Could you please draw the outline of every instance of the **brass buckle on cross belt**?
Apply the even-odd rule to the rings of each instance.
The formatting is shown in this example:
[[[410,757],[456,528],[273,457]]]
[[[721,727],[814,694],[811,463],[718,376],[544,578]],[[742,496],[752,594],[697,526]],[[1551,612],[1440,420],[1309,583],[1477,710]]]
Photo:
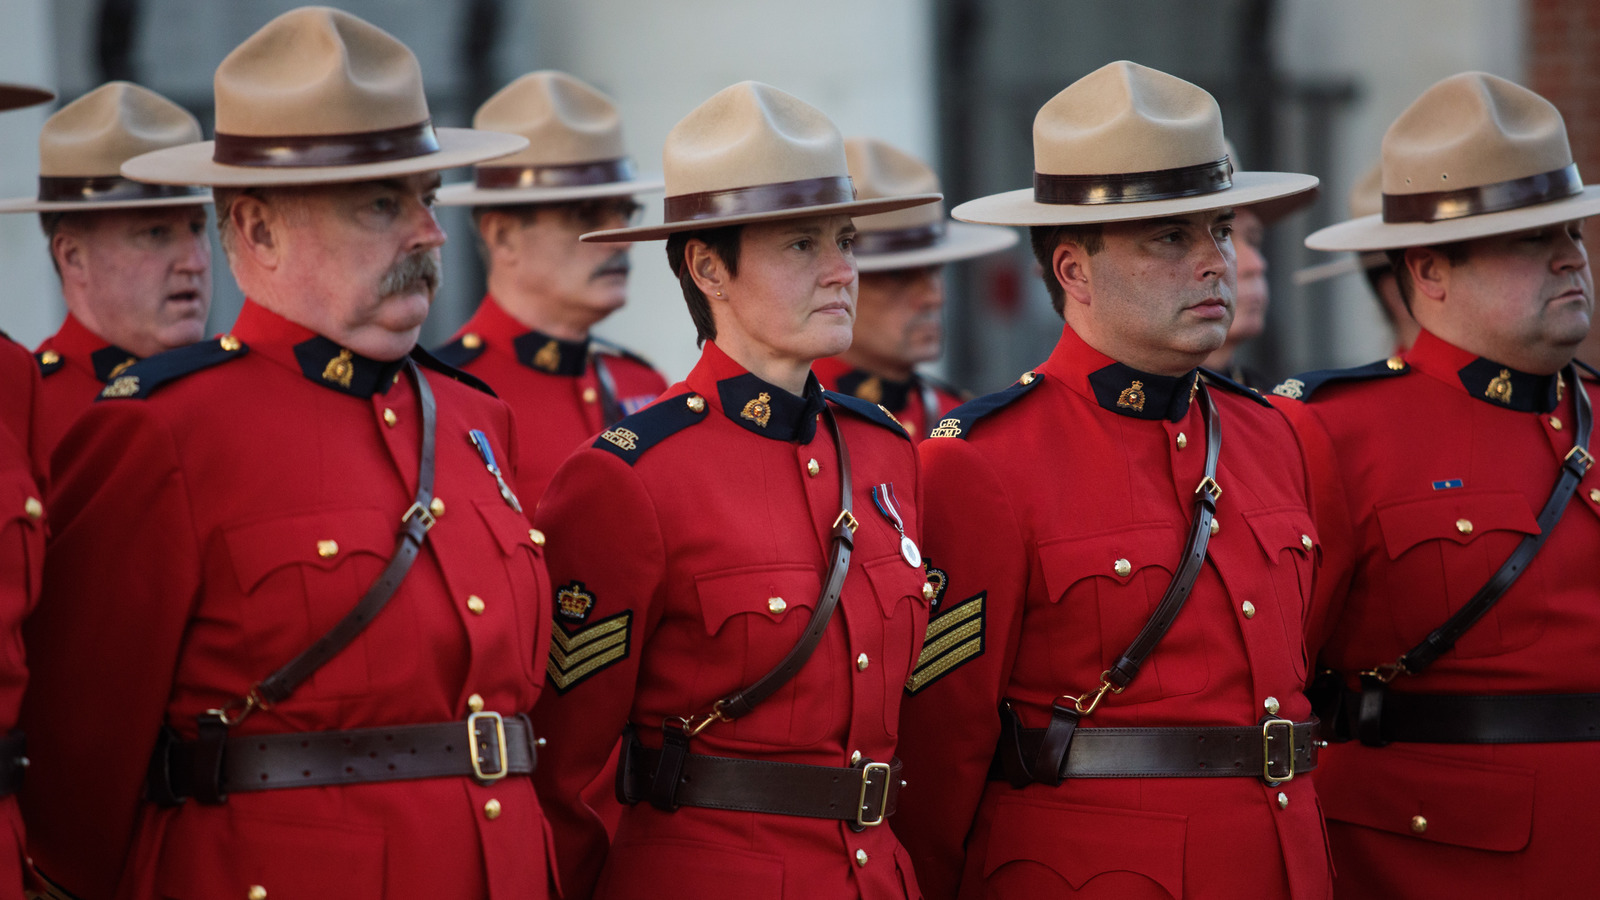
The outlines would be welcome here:
[[[1271,718],[1262,723],[1263,755],[1263,780],[1271,784],[1281,783],[1293,780],[1296,773],[1293,740],[1293,721],[1281,718]],[[1273,728],[1281,728],[1287,766],[1287,773],[1274,773],[1272,745],[1276,736],[1273,732]]]
[[[490,783],[505,778],[509,772],[506,733],[503,717],[497,712],[483,711],[470,714],[466,722],[469,750],[469,756],[474,776],[479,782]],[[481,723],[492,723],[492,728],[487,735],[493,743],[493,762],[495,766],[494,771],[486,771],[484,767],[483,751],[489,747],[489,743],[480,732]]]
[[[855,824],[861,827],[872,827],[882,824],[886,817],[890,791],[893,779],[891,764],[880,762],[870,762],[863,767],[861,785]],[[874,772],[881,773],[882,783],[877,816],[871,819],[866,818],[872,776]]]

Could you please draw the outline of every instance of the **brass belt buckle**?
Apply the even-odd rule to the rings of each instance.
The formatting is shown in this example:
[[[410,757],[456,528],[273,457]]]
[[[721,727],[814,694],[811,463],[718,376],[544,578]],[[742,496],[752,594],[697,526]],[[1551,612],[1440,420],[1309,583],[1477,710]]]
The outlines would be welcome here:
[[[470,714],[467,720],[467,732],[469,744],[469,751],[474,777],[481,782],[491,783],[507,776],[509,767],[508,762],[504,720],[498,712],[483,711]],[[482,722],[492,722],[494,727],[492,731],[495,755],[495,770],[486,772],[483,765],[482,750],[486,745],[480,735],[479,729]]]
[[[1262,722],[1263,756],[1263,781],[1273,784],[1291,781],[1295,776],[1295,764],[1293,742],[1293,721],[1281,718],[1273,718]],[[1286,748],[1287,774],[1277,774],[1273,773],[1272,746],[1271,741],[1275,738],[1271,730],[1276,726],[1281,726],[1284,732],[1283,737]]]
[[[425,534],[436,524],[436,518],[431,512],[419,502],[414,502],[406,511],[402,517],[402,524],[408,523],[414,516],[418,518]]]
[[[880,825],[885,821],[890,790],[892,783],[892,769],[888,763],[878,762],[870,762],[863,767],[857,815],[854,823],[861,828]],[[881,800],[877,816],[869,820],[865,816],[868,809],[868,797],[872,774],[876,771],[882,774]]]

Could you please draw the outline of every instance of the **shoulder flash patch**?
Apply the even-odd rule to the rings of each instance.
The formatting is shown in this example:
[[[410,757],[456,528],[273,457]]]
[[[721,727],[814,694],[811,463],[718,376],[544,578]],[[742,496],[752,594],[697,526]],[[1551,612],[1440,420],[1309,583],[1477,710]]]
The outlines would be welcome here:
[[[986,627],[986,591],[936,613],[929,621],[923,648],[905,685],[906,694],[914,695],[967,662],[982,655],[985,649]]]
[[[1219,373],[1209,369],[1201,368],[1200,371],[1208,384],[1243,396],[1259,404],[1270,408],[1271,404],[1263,397],[1259,391],[1231,379]]]
[[[707,404],[696,394],[679,394],[664,398],[638,412],[624,418],[598,436],[591,447],[611,452],[630,465],[635,465],[646,451],[676,433],[707,418]]]
[[[1008,405],[1032,390],[1044,380],[1044,376],[1031,371],[1026,373],[1013,385],[1003,390],[985,395],[954,408],[930,430],[929,438],[965,438],[970,435],[971,429],[978,420]]]
[[[34,354],[42,376],[48,376],[62,369],[65,364],[64,360],[56,350],[42,350]]]
[[[160,386],[191,374],[243,356],[250,349],[231,335],[165,351],[138,361],[115,377],[98,395],[97,400],[116,399],[143,399],[149,396]]]
[[[909,439],[909,435],[901,424],[883,406],[846,394],[834,391],[824,391],[825,399],[873,423],[890,430],[898,435]]]
[[[485,382],[477,377],[465,372],[418,346],[412,349],[411,357],[425,367],[442,373],[454,380],[491,396],[497,396],[491,387]]]
[[[1320,370],[1302,374],[1286,380],[1273,388],[1272,394],[1307,402],[1319,388],[1334,383],[1394,377],[1409,373],[1411,369],[1399,356],[1361,366],[1343,369]]]
[[[472,362],[484,352],[486,345],[480,335],[470,333],[438,347],[431,351],[433,358],[451,367],[459,368]]]
[[[586,626],[570,629],[558,619],[554,626],[546,673],[558,694],[565,694],[587,679],[628,657],[631,643],[632,610],[626,610]]]
[[[654,371],[655,367],[647,360],[641,356],[615,343],[600,337],[591,335],[590,340],[590,348],[592,353],[598,353],[627,359]]]

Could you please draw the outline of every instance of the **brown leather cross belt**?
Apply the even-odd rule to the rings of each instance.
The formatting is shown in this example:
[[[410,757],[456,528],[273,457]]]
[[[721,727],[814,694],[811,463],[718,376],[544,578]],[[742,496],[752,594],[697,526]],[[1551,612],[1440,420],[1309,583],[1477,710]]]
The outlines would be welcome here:
[[[1313,770],[1317,763],[1316,720],[1295,724],[1285,719],[1268,719],[1259,725],[1246,727],[1164,727],[1076,728],[1060,775],[1067,778],[1185,777],[1254,777],[1276,784]],[[989,780],[1012,781],[1008,758],[1035,760],[1046,729],[1019,729],[1013,738],[1004,729],[989,774]]]
[[[887,764],[865,760],[860,767],[832,767],[688,754],[683,763],[674,799],[678,805],[718,809],[844,820],[857,829],[878,825],[895,812],[900,788],[901,763],[897,758]],[[618,799],[631,805],[650,798],[662,752],[645,747],[636,740],[625,740],[617,781]]]
[[[203,802],[222,802],[229,793],[331,785],[343,785],[439,777],[471,777],[485,784],[511,775],[531,775],[536,765],[536,743],[527,716],[503,717],[497,713],[480,712],[460,721],[421,725],[232,737],[218,742],[174,740],[167,731],[152,757],[147,784],[147,799],[171,805],[193,796]]]
[[[1430,694],[1389,691],[1386,695],[1376,729],[1383,742],[1407,742],[1475,744],[1600,741],[1600,694],[1488,695],[1479,696]],[[1345,691],[1346,710],[1360,711],[1361,692]]]

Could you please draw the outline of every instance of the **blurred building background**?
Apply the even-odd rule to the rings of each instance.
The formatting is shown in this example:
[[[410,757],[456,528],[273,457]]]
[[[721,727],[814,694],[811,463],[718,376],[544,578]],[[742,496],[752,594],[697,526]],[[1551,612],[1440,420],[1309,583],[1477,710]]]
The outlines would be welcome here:
[[[1031,121],[1040,104],[1072,81],[1113,59],[1133,59],[1198,83],[1216,95],[1244,167],[1312,172],[1324,181],[1317,206],[1275,228],[1268,238],[1273,301],[1268,333],[1244,352],[1267,375],[1367,361],[1390,352],[1389,338],[1359,276],[1296,289],[1292,271],[1321,259],[1300,245],[1305,233],[1345,217],[1349,187],[1375,159],[1387,124],[1429,84],[1459,70],[1482,69],[1526,84],[1553,100],[1566,114],[1580,168],[1591,182],[1600,179],[1600,4],[1592,0],[1052,0],[817,0],[800,6],[720,0],[544,0],[344,0],[340,5],[394,33],[420,56],[436,123],[465,126],[479,103],[512,78],[537,68],[563,68],[607,91],[622,108],[629,147],[644,171],[659,171],[659,146],[674,122],[717,89],[747,77],[770,82],[825,110],[845,133],[883,137],[936,162],[950,203],[1031,184]],[[11,44],[0,58],[0,79],[49,85],[67,102],[106,80],[126,77],[159,91],[194,111],[211,133],[211,72],[228,51],[266,21],[298,3],[278,0],[0,0]],[[1025,242],[1013,254],[952,267],[946,375],[979,391],[1002,387],[1045,355],[1059,331]],[[644,353],[675,378],[696,358],[693,331],[656,242],[636,246],[631,304],[600,331]],[[0,327],[31,346],[56,328],[64,311],[36,218],[0,217]],[[470,313],[482,292],[482,275],[465,211],[446,210],[446,280],[423,341],[441,343]],[[32,194],[37,172],[36,135],[50,108],[9,113],[0,120],[0,196]],[[218,249],[212,328],[225,329],[242,302]],[[644,221],[659,220],[659,198],[651,198]]]

